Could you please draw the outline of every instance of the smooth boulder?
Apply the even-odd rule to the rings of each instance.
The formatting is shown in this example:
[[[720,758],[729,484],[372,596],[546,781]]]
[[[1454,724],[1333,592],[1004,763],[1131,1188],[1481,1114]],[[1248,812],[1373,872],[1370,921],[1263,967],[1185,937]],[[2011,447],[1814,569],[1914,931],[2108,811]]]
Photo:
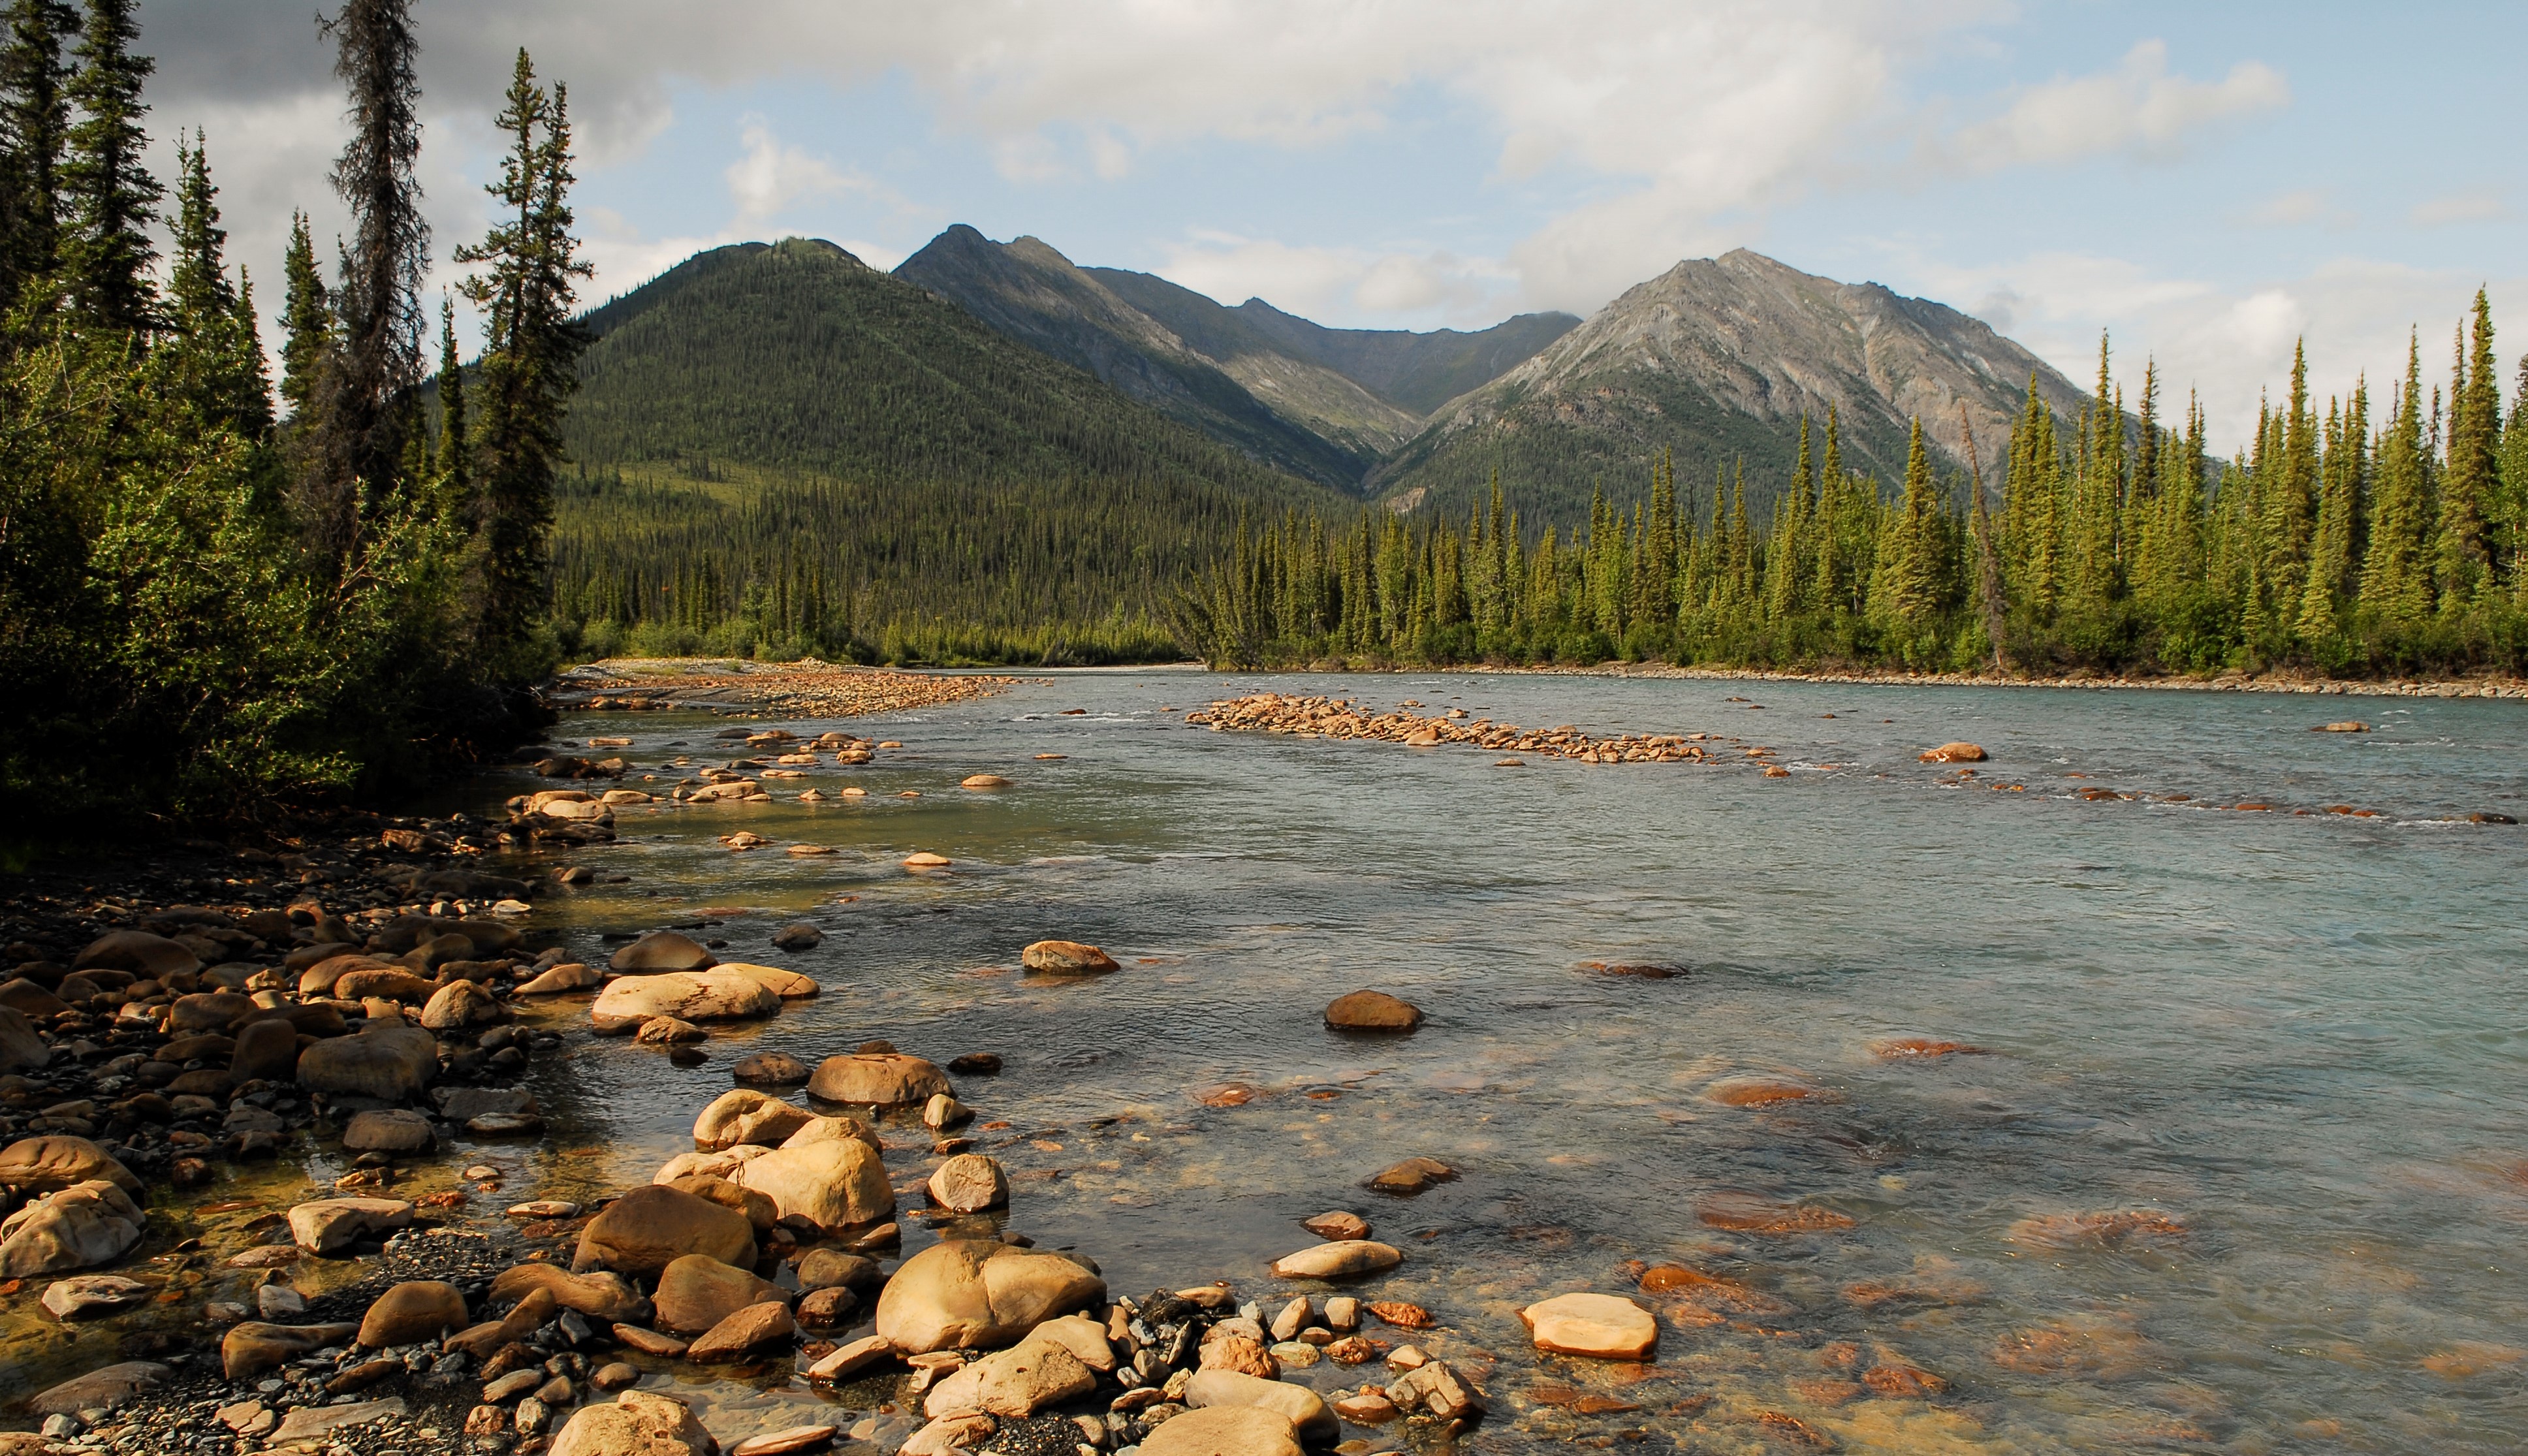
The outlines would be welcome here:
[[[437,1040],[430,1032],[398,1023],[391,1026],[373,1026],[357,1034],[319,1040],[298,1055],[294,1080],[308,1090],[369,1097],[388,1102],[403,1102],[418,1096],[439,1071]]]
[[[357,1326],[348,1323],[308,1326],[286,1326],[261,1322],[245,1322],[230,1327],[221,1342],[224,1373],[232,1382],[253,1378],[301,1357],[330,1346],[346,1343],[356,1334]]]
[[[678,1257],[697,1253],[735,1267],[752,1267],[756,1257],[754,1226],[745,1215],[676,1188],[654,1184],[636,1188],[608,1205],[584,1228],[572,1265],[574,1274],[605,1267],[633,1278],[657,1274]]]
[[[904,1262],[878,1298],[874,1330],[907,1355],[949,1349],[998,1348],[1012,1343],[1048,1319],[1100,1305],[1106,1293],[1103,1279],[1063,1255],[994,1242],[952,1240],[933,1245]]]
[[[134,1194],[144,1192],[144,1183],[119,1161],[88,1139],[61,1133],[22,1139],[0,1151],[0,1185],[13,1186],[30,1194],[56,1191],[91,1180],[108,1180]]]
[[[164,980],[168,976],[196,972],[202,963],[192,951],[174,940],[140,931],[118,931],[105,934],[89,944],[73,962],[73,970],[100,968],[124,971],[139,978]]]
[[[801,1217],[829,1231],[876,1222],[894,1213],[894,1193],[877,1151],[857,1138],[840,1137],[787,1146],[748,1161],[736,1170],[732,1182],[771,1199],[780,1217]]]
[[[97,1178],[41,1197],[0,1222],[0,1277],[19,1278],[97,1267],[123,1257],[141,1241],[146,1218],[125,1189],[113,1182]]]
[[[348,1152],[382,1152],[392,1154],[427,1153],[435,1146],[436,1136],[429,1120],[419,1113],[402,1109],[365,1111],[354,1115],[343,1128],[341,1145]]]
[[[346,1251],[362,1239],[411,1226],[415,1205],[403,1200],[350,1197],[305,1202],[290,1208],[287,1219],[296,1245],[307,1252],[329,1256]]]
[[[118,1274],[74,1275],[54,1281],[45,1288],[40,1303],[54,1317],[64,1322],[116,1312],[148,1302],[154,1293],[150,1286]]]
[[[1301,1456],[1302,1450],[1293,1424],[1278,1412],[1251,1405],[1219,1405],[1190,1410],[1164,1423],[1146,1435],[1138,1445],[1142,1456]]]
[[[84,1411],[117,1409],[159,1384],[173,1372],[169,1366],[153,1362],[134,1361],[106,1366],[53,1385],[28,1399],[26,1409],[38,1416],[76,1416]]]
[[[1302,1439],[1327,1440],[1339,1433],[1340,1424],[1315,1391],[1303,1385],[1224,1369],[1197,1370],[1184,1390],[1186,1403],[1194,1408],[1246,1407],[1269,1410],[1289,1421]]]
[[[358,1328],[356,1343],[373,1349],[436,1339],[449,1331],[465,1328],[469,1321],[464,1295],[452,1284],[436,1280],[410,1280],[393,1285],[371,1303]]]
[[[927,1180],[926,1191],[933,1205],[963,1215],[1007,1206],[1011,1189],[1001,1165],[991,1158],[972,1153],[953,1156],[944,1162]]]
[[[33,1025],[22,1012],[8,1007],[0,1007],[0,1073],[42,1069],[48,1066],[52,1057],[51,1049],[36,1032]]]
[[[1030,1336],[1015,1346],[963,1366],[935,1383],[925,1395],[922,1414],[932,1419],[962,1413],[981,1413],[1023,1420],[1047,1407],[1087,1393],[1096,1387],[1098,1375],[1059,1340]]]
[[[729,1315],[690,1344],[686,1359],[700,1364],[740,1360],[787,1343],[795,1337],[796,1326],[787,1304],[776,1300],[757,1303]]]
[[[1658,1342],[1658,1324],[1652,1314],[1628,1299],[1611,1295],[1582,1292],[1555,1296],[1521,1309],[1520,1316],[1537,1349],[1546,1352],[1613,1360],[1640,1361],[1650,1357]]]
[[[923,1104],[933,1095],[955,1091],[945,1073],[927,1060],[903,1054],[848,1054],[828,1058],[818,1065],[809,1083],[810,1096],[826,1102],[874,1106],[900,1106]]]
[[[1326,1025],[1332,1029],[1363,1032],[1403,1033],[1417,1029],[1423,1015],[1417,1008],[1398,998],[1376,990],[1359,990],[1339,997],[1327,1006],[1323,1014]]]
[[[717,1445],[689,1407],[680,1401],[639,1389],[621,1390],[612,1405],[591,1405],[578,1410],[553,1440],[547,1456],[711,1456]]]
[[[254,1080],[285,1081],[291,1079],[300,1054],[297,1028],[288,1019],[277,1018],[251,1020],[237,1033],[230,1062],[230,1073],[233,1084]]]
[[[739,1083],[762,1085],[795,1085],[809,1080],[813,1070],[797,1058],[777,1051],[750,1053],[732,1066],[732,1076]]]
[[[619,1274],[603,1271],[575,1274],[547,1263],[530,1262],[507,1269],[494,1279],[489,1292],[489,1303],[503,1308],[541,1290],[551,1295],[559,1308],[573,1310],[595,1322],[645,1324],[653,1317],[653,1304]]]
[[[777,1286],[748,1272],[705,1256],[687,1255],[670,1262],[661,1273],[654,1297],[657,1326],[674,1333],[693,1335],[705,1333],[732,1314],[759,1303],[785,1298]]]
[[[809,999],[819,995],[822,987],[814,978],[798,972],[772,966],[744,962],[725,962],[715,968],[719,971],[744,976],[757,982],[782,1000]]]
[[[719,1151],[745,1143],[775,1147],[815,1119],[815,1115],[767,1094],[748,1088],[736,1088],[714,1099],[697,1118],[692,1134],[697,1150]]]
[[[591,1022],[601,1032],[636,1027],[653,1018],[669,1018],[686,1022],[755,1018],[777,1014],[781,998],[754,978],[738,972],[715,970],[669,972],[619,977],[606,986],[591,1009]]]
[[[1383,1273],[1402,1263],[1403,1254],[1394,1246],[1372,1240],[1361,1239],[1326,1242],[1285,1257],[1272,1264],[1272,1273],[1280,1278],[1341,1278]]]
[[[1111,973],[1119,969],[1118,963],[1100,948],[1089,944],[1063,940],[1044,940],[1027,945],[1022,952],[1022,965],[1029,972],[1052,975],[1091,975]]]
[[[470,980],[454,980],[433,993],[421,1012],[420,1023],[423,1028],[434,1031],[462,1029],[505,1020],[506,1013],[498,1000],[482,986]]]
[[[616,951],[608,962],[609,969],[622,974],[633,975],[705,970],[718,963],[711,952],[685,935],[672,931],[657,931],[643,936]]]

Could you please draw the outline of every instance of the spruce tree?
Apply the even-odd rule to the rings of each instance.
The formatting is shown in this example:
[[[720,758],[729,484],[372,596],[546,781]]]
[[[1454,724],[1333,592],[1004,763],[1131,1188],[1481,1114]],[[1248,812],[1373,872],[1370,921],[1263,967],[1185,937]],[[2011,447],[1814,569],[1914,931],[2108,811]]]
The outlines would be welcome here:
[[[2432,610],[2432,586],[2429,550],[2432,538],[2429,464],[2422,414],[2418,339],[2409,339],[2408,369],[2379,449],[2377,498],[2371,522],[2359,595],[2362,607],[2395,634],[2408,634],[2418,627]]]
[[[438,469],[446,478],[451,498],[471,505],[470,443],[462,370],[453,324],[452,303],[443,296],[441,349],[437,390],[442,412],[441,442],[438,453]]]
[[[2288,410],[2275,422],[2281,436],[2264,481],[2260,529],[2263,553],[2260,568],[2265,590],[2263,605],[2276,627],[2287,629],[2298,616],[2309,573],[2309,552],[2315,524],[2318,465],[2318,426],[2309,400],[2304,341],[2295,344]]]
[[[2433,572],[2442,612],[2454,613],[2477,606],[2491,583],[2492,551],[2490,513],[2498,494],[2497,458],[2500,425],[2500,388],[2493,344],[2494,335],[2486,292],[2480,288],[2474,302],[2471,337],[2463,324],[2458,337],[2433,551]]]
[[[60,178],[71,121],[66,82],[70,73],[64,51],[79,28],[78,11],[65,0],[13,0],[6,11],[6,39],[0,39],[0,313],[14,307],[30,282],[51,274],[59,264]]]
[[[206,142],[197,130],[189,145],[179,135],[177,210],[161,359],[162,389],[203,424],[229,428],[251,440],[263,440],[272,426],[269,384],[250,299],[227,275],[224,253],[226,238],[207,163]]]
[[[308,413],[329,360],[335,337],[335,323],[328,290],[315,257],[306,215],[294,212],[285,263],[285,303],[280,322],[284,333],[282,396],[292,412],[293,421],[303,428],[312,422]]]
[[[419,382],[424,318],[418,294],[428,258],[429,233],[414,173],[420,146],[418,45],[408,0],[345,0],[341,12],[319,24],[337,47],[335,73],[346,85],[351,135],[333,170],[332,186],[349,211],[352,234],[341,253],[334,354],[321,376],[301,460],[302,508],[322,552],[339,562],[351,547],[360,518],[392,508],[402,494],[406,437],[412,426],[411,390]]]
[[[89,328],[137,335],[153,327],[155,300],[149,271],[157,253],[149,232],[163,188],[143,165],[147,140],[140,124],[147,110],[140,93],[155,62],[131,52],[138,32],[132,0],[88,0],[88,13],[66,92],[80,114],[67,136],[67,155],[59,171],[62,204],[70,216],[61,247],[73,308]]]

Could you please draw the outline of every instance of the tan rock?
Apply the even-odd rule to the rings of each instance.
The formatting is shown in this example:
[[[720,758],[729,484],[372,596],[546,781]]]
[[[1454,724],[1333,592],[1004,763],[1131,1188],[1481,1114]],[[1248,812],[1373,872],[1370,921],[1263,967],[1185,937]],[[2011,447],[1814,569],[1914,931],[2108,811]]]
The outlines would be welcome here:
[[[1104,1280],[1062,1255],[990,1242],[957,1240],[938,1243],[906,1261],[887,1284],[878,1301],[874,1329],[897,1349],[911,1355],[949,1349],[994,1348],[1011,1344],[1045,1320],[1097,1305],[1105,1299]]]
[[[341,1144],[346,1152],[421,1153],[435,1147],[435,1134],[428,1119],[416,1112],[398,1109],[367,1111],[355,1114],[344,1127]]]
[[[709,1331],[729,1316],[752,1305],[783,1298],[778,1287],[751,1273],[704,1256],[688,1256],[671,1261],[661,1274],[654,1297],[657,1326],[676,1333],[694,1335]]]
[[[1343,1278],[1378,1274],[1395,1268],[1402,1262],[1402,1252],[1390,1245],[1371,1240],[1360,1239],[1323,1243],[1278,1260],[1272,1267],[1272,1274],[1281,1278]]]
[[[829,1138],[782,1148],[750,1160],[737,1170],[733,1182],[770,1198],[781,1217],[800,1216],[830,1231],[875,1222],[894,1213],[894,1194],[878,1153],[859,1138]]]
[[[689,1022],[761,1017],[778,1013],[781,999],[752,976],[716,969],[691,972],[667,972],[620,977],[605,986],[591,1010],[592,1024],[601,1030],[617,1030],[662,1015]]]
[[[445,1349],[461,1351],[480,1360],[508,1345],[521,1342],[557,1316],[558,1305],[550,1291],[540,1289],[531,1292],[500,1319],[477,1324],[442,1341]]]
[[[1251,1407],[1269,1410],[1289,1421],[1301,1439],[1332,1439],[1339,1431],[1339,1423],[1316,1392],[1305,1386],[1276,1379],[1266,1379],[1229,1370],[1205,1369],[1195,1373],[1184,1390],[1187,1405],[1197,1409],[1227,1406]]]
[[[785,1052],[756,1052],[740,1059],[732,1067],[732,1075],[737,1082],[763,1085],[790,1085],[807,1082],[811,1074],[811,1067]]]
[[[548,1456],[711,1456],[717,1444],[685,1403],[636,1388],[619,1391],[613,1405],[594,1405],[580,1409],[553,1439]]]
[[[1658,1345],[1658,1324],[1652,1314],[1628,1299],[1611,1295],[1585,1292],[1560,1295],[1530,1305],[1519,1312],[1537,1348],[1547,1352],[1614,1360],[1637,1361],[1648,1358]]]
[[[699,1196],[745,1215],[759,1236],[768,1232],[781,1215],[769,1196],[742,1187],[722,1177],[706,1174],[690,1174],[670,1181],[665,1185]]]
[[[1398,998],[1376,990],[1360,990],[1338,997],[1326,1007],[1323,1015],[1326,1025],[1333,1029],[1359,1032],[1401,1033],[1415,1030],[1423,1019],[1419,1009]]]
[[[850,1054],[825,1059],[810,1078],[809,1095],[824,1102],[873,1106],[903,1106],[923,1104],[931,1095],[955,1091],[944,1072],[924,1059],[901,1054]]]
[[[150,1286],[119,1274],[77,1275],[56,1280],[45,1288],[40,1303],[47,1313],[64,1322],[115,1313],[148,1301],[155,1292]]]
[[[146,1187],[136,1175],[91,1140],[75,1136],[56,1134],[21,1139],[0,1152],[0,1185],[14,1186],[29,1194],[51,1192],[93,1180],[109,1181],[136,1195]]]
[[[1434,1159],[1418,1157],[1404,1160],[1382,1170],[1370,1179],[1368,1186],[1377,1191],[1407,1195],[1418,1194],[1439,1183],[1454,1180],[1458,1175],[1455,1170]]]
[[[697,1150],[719,1151],[742,1143],[775,1147],[815,1119],[815,1115],[763,1092],[741,1087],[720,1095],[705,1108],[694,1123],[693,1136]]]
[[[73,970],[101,968],[125,971],[138,978],[163,980],[167,976],[193,972],[201,969],[201,960],[191,951],[171,939],[139,931],[118,931],[105,934],[89,944],[73,962]]]
[[[1087,1393],[1096,1386],[1096,1375],[1061,1343],[1028,1337],[1013,1347],[964,1366],[934,1384],[924,1397],[923,1414],[933,1419],[965,1411],[1025,1419],[1051,1405]]]
[[[658,931],[648,934],[616,951],[609,961],[609,968],[624,975],[697,971],[710,968],[716,964],[715,958],[705,948],[685,935],[672,931]]]
[[[832,1381],[847,1380],[895,1357],[894,1346],[882,1336],[870,1335],[845,1344],[816,1362],[806,1373],[812,1380]]]
[[[1939,763],[1958,762],[1979,762],[1987,760],[1987,754],[1979,746],[1966,742],[1952,742],[1920,754],[1919,761]]]
[[[835,1140],[859,1141],[874,1151],[883,1151],[882,1141],[869,1124],[857,1118],[848,1117],[818,1117],[792,1133],[780,1146],[785,1149],[804,1147],[814,1143]]]
[[[906,1439],[897,1456],[955,1456],[978,1446],[995,1433],[996,1419],[981,1414],[948,1416],[931,1422]]]
[[[1166,1422],[1146,1435],[1138,1446],[1143,1456],[1302,1456],[1293,1424],[1278,1412],[1261,1406],[1227,1404],[1192,1410]]]
[[[1372,1230],[1367,1221],[1350,1212],[1338,1210],[1319,1215],[1302,1222],[1301,1226],[1329,1241],[1354,1240],[1367,1238]]]
[[[1267,1379],[1278,1378],[1280,1367],[1258,1333],[1219,1333],[1215,1326],[1216,1337],[1206,1337],[1199,1350],[1198,1368],[1204,1370],[1224,1370]]]
[[[310,1090],[370,1097],[389,1102],[408,1101],[417,1096],[438,1073],[437,1039],[429,1032],[397,1022],[389,1026],[373,1026],[357,1034],[321,1040],[305,1049],[297,1060],[294,1076],[299,1085]]]
[[[443,986],[430,997],[421,1014],[421,1027],[431,1030],[455,1030],[505,1020],[506,1014],[499,1002],[483,987],[470,980],[456,980]]]
[[[309,1326],[284,1326],[260,1322],[244,1322],[231,1327],[222,1338],[222,1354],[225,1377],[233,1381],[249,1379],[314,1351],[352,1340],[358,1327],[349,1324],[328,1324]]]
[[[1055,975],[1083,975],[1111,973],[1121,968],[1103,950],[1093,945],[1064,940],[1042,940],[1027,946],[1022,953],[1022,964],[1030,972]]]
[[[517,987],[515,994],[523,996],[540,996],[563,994],[594,988],[602,983],[602,976],[593,968],[580,962],[568,962],[555,965]]]
[[[925,1186],[932,1204],[959,1214],[974,1213],[1008,1205],[1010,1186],[1001,1166],[992,1158],[971,1153],[952,1156],[933,1171]]]
[[[359,1326],[356,1343],[373,1349],[439,1338],[448,1331],[464,1328],[470,1323],[463,1294],[454,1285],[441,1281],[404,1281],[392,1286],[371,1303]]]
[[[494,1278],[488,1300],[495,1307],[504,1307],[541,1289],[552,1294],[559,1308],[574,1310],[598,1323],[644,1323],[652,1317],[652,1305],[633,1286],[616,1274],[602,1272],[574,1274],[548,1263],[532,1262],[513,1267]]]
[[[756,1258],[754,1229],[746,1216],[687,1192],[655,1184],[634,1189],[606,1207],[583,1230],[573,1265],[575,1274],[603,1267],[635,1278],[658,1274],[678,1257],[697,1253],[736,1267],[752,1267]]]
[[[323,1256],[344,1252],[361,1239],[410,1226],[415,1205],[402,1200],[347,1197],[310,1201],[294,1206],[287,1216],[295,1243],[303,1250]]]
[[[786,1456],[790,1453],[813,1449],[830,1443],[838,1432],[838,1428],[830,1423],[792,1427],[762,1433],[745,1439],[729,1450],[728,1456]]]
[[[83,1411],[118,1409],[162,1382],[172,1372],[168,1365],[136,1360],[106,1366],[46,1388],[27,1400],[26,1409],[36,1416],[58,1415],[75,1416]]]
[[[128,1193],[115,1183],[99,1178],[61,1189],[24,1207],[0,1222],[0,1277],[19,1278],[97,1267],[121,1258],[139,1242],[146,1219]]]
[[[710,1033],[696,1024],[668,1015],[654,1015],[638,1021],[634,1038],[637,1044],[662,1046],[682,1045],[708,1040]]]
[[[755,981],[782,1000],[809,999],[820,994],[821,988],[818,982],[807,975],[783,968],[744,962],[723,962],[716,970],[744,976]]]
[[[734,1312],[693,1342],[685,1358],[698,1364],[739,1360],[790,1342],[797,1330],[787,1304],[767,1300]]]

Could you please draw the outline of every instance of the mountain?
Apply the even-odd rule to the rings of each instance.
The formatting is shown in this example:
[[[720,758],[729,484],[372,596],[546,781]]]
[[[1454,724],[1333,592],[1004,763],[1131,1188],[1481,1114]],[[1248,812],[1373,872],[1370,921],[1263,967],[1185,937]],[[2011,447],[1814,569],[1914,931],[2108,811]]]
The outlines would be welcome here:
[[[739,244],[704,252],[585,317],[591,337],[567,423],[573,458],[594,469],[711,460],[911,484],[933,479],[1019,483],[1060,476],[1178,478],[1260,498],[1308,495],[1296,483],[1130,400],[1097,381],[1012,341],[923,290],[872,269],[831,243],[792,237],[777,244]]]
[[[1480,334],[1328,330],[1253,299],[1236,310],[1154,276],[1110,269],[1081,269],[1040,239],[1025,235],[1003,245],[961,224],[949,229],[897,268],[896,275],[957,303],[993,330],[1079,368],[1264,464],[1339,489],[1356,490],[1377,464],[1419,431],[1429,410],[1524,359],[1579,321],[1567,315],[1526,315]]]
[[[596,620],[711,622],[757,609],[750,591],[772,592],[764,609],[793,623],[798,593],[833,604],[867,638],[938,620],[1033,631],[1095,625],[1156,608],[1187,569],[1224,549],[1242,514],[1343,507],[1346,497],[1267,466],[991,328],[922,287],[870,268],[832,243],[797,238],[705,251],[583,318],[591,338],[564,428],[574,469],[557,499],[556,593]]]
[[[2077,414],[2085,396],[2057,371],[1979,321],[1934,301],[1903,297],[1875,284],[1842,285],[1741,248],[1716,259],[1688,260],[1630,290],[1539,352],[1438,411],[1420,434],[1381,464],[1369,485],[1396,508],[1435,506],[1459,514],[1485,496],[1496,470],[1528,519],[1582,520],[1599,482],[1619,501],[1645,492],[1653,464],[1672,449],[1681,493],[1744,464],[1753,506],[1769,498],[1791,475],[1801,415],[1814,418],[1820,454],[1826,413],[1838,412],[1845,462],[1891,485],[1902,478],[1910,420],[1918,415],[1949,467],[1966,467],[1962,404],[1990,480],[2030,384],[2058,414]]]

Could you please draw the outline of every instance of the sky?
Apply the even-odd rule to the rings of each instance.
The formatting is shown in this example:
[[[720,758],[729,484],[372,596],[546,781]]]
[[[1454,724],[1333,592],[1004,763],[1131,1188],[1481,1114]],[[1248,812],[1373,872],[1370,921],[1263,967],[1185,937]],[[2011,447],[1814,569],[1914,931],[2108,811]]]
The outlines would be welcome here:
[[[1232,305],[1253,295],[1330,326],[1477,329],[1529,309],[1589,313],[1680,261],[1747,246],[1812,273],[1939,300],[1979,316],[2087,386],[2106,333],[2122,379],[2155,359],[2170,397],[2199,391],[2224,454],[2247,438],[2263,391],[2282,392],[2301,338],[2319,396],[2402,378],[2408,338],[2419,330],[2426,384],[2449,377],[2452,332],[2480,286],[2489,288],[2511,394],[2528,326],[2528,142],[2512,101],[2528,5],[1924,0],[1921,3],[1376,0],[951,0],[947,3],[416,0],[426,125],[421,179],[435,232],[434,291],[462,275],[448,254],[482,234],[499,142],[490,125],[519,47],[568,88],[579,143],[578,218],[598,302],[711,245],[798,234],[829,238],[887,268],[956,222],[1000,239],[1033,234],[1080,264],[1151,271]],[[326,175],[343,137],[342,96],[307,0],[142,0],[140,49],[157,60],[149,123],[165,178],[177,129],[203,129],[232,244],[273,313],[290,209],[309,211],[321,239],[342,226]]]

